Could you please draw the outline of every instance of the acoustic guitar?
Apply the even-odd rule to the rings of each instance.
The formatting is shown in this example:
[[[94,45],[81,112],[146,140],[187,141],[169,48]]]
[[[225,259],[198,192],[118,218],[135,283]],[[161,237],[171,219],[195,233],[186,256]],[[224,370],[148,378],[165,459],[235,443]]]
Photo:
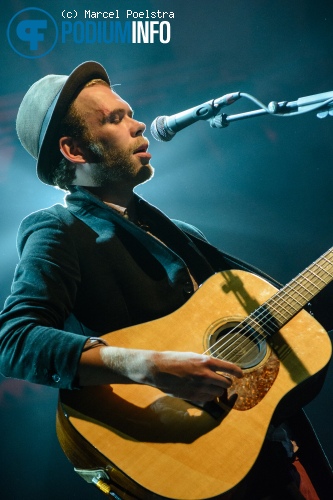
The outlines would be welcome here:
[[[89,482],[94,483],[105,493],[119,499],[175,499],[191,500],[225,498],[248,474],[259,454],[270,423],[284,418],[310,401],[320,390],[331,354],[331,343],[326,331],[303,307],[333,279],[333,247],[280,290],[256,275],[242,270],[232,270],[216,273],[205,282],[187,303],[173,313],[160,319],[110,333],[103,337],[111,345],[129,348],[202,352],[236,363],[243,368],[244,378],[235,379],[223,398],[202,406],[169,396],[150,386],[131,384],[119,384],[86,388],[76,391],[60,390],[57,417],[57,431],[59,442],[78,473]]]

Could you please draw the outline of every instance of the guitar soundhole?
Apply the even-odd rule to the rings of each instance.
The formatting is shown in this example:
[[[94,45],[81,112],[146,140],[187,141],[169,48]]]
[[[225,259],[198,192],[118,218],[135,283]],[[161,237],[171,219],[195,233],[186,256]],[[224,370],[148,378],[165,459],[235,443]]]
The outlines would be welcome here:
[[[228,323],[217,328],[214,332],[210,332],[209,339],[209,350],[211,355],[236,364],[243,369],[248,369],[256,366],[263,361],[267,353],[267,344],[262,335],[253,328],[247,325],[236,323]]]

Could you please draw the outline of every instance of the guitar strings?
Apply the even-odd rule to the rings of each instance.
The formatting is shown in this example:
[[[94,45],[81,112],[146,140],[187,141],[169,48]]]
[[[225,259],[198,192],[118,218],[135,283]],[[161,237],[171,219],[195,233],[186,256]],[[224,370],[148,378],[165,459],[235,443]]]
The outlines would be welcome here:
[[[279,329],[310,300],[315,295],[321,290],[333,279],[333,275],[319,262],[321,262],[331,269],[332,265],[331,261],[325,257],[333,251],[331,248],[326,254],[286,285],[274,295],[265,303],[260,306],[254,311],[243,321],[229,332],[229,336],[233,333],[230,338],[226,339],[221,338],[207,350],[204,352],[213,356],[229,360],[239,364],[253,350],[258,350],[258,346],[253,342],[262,343],[271,335],[278,331],[278,327],[272,328],[269,323],[278,323]],[[301,281],[305,281],[316,288],[317,292],[307,297],[295,289],[295,284],[304,289],[306,293],[310,293],[308,289]],[[293,315],[285,306],[286,298],[283,297],[292,298],[297,303],[299,307],[289,304],[293,310]],[[243,354],[237,353],[239,358],[235,360],[230,357],[233,353],[241,348],[243,353],[245,346],[250,346],[249,350]],[[283,316],[283,311],[287,311],[287,318],[284,316],[284,322],[278,321],[276,316],[273,316],[271,310],[275,311],[278,315]],[[238,340],[239,336],[248,333],[240,344]],[[312,275],[319,285],[307,277],[306,273]],[[256,329],[257,325],[265,332],[263,334],[258,333]],[[330,277],[328,281],[320,275],[321,272]],[[296,298],[295,293],[301,297],[301,301]],[[282,309],[282,313],[275,307],[278,306]],[[251,334],[251,326],[255,332]],[[317,266],[319,273],[314,271]]]
[[[211,349],[216,349],[211,351],[211,355],[241,364],[242,359],[251,354],[251,351],[259,350],[260,346],[268,336],[276,332],[277,328],[272,328],[269,323],[272,319],[272,316],[270,312],[265,310],[265,306],[259,308],[251,315],[239,325],[229,332],[229,336],[234,331],[234,335],[227,339],[221,339],[214,344]],[[270,308],[276,311],[274,305],[274,301],[271,300]],[[246,335],[240,343],[239,341],[239,336],[245,333]],[[266,333],[258,333],[258,325],[260,330],[266,329]],[[297,312],[299,309],[294,308]],[[276,300],[275,303],[279,304]]]
[[[281,303],[281,299],[280,295],[289,295],[285,293],[288,288],[291,288],[291,284],[292,286],[296,280],[296,277],[292,282],[287,285],[282,289],[283,293],[281,293],[281,290],[266,303],[261,306],[255,311],[251,314],[257,314],[261,308],[265,309],[264,312],[256,316],[255,319],[263,319],[259,317],[264,316],[265,312],[268,317],[267,324],[272,318],[270,311],[266,312],[266,304],[273,302],[269,305],[276,311],[275,304],[279,305],[278,301],[279,299]],[[294,295],[293,300],[298,303],[301,307],[296,309],[294,306],[294,311],[297,312],[307,303],[310,297],[304,297],[304,295],[299,292],[297,293],[304,299],[304,303],[300,303]],[[249,352],[254,349],[258,347],[253,345],[253,339],[246,338],[243,342],[243,344],[247,343],[247,344],[251,345],[251,349],[243,357],[249,353]],[[319,275],[315,273],[311,270],[309,270],[311,274],[313,274],[317,280],[318,279],[326,285],[328,283],[324,280]],[[329,272],[317,263],[314,264],[319,267],[319,271],[322,271],[329,275],[332,280],[333,276]],[[243,331],[248,330],[248,327],[251,323],[251,317],[240,324],[245,324],[246,328],[243,328]],[[263,342],[268,335],[261,336],[257,334],[257,338],[262,339],[259,341]],[[230,339],[223,344],[226,345],[229,343],[229,346],[223,351],[226,352],[230,347],[230,343],[232,339]],[[224,338],[211,347],[215,348],[214,347],[219,344],[222,345],[224,341]],[[288,311],[288,319],[284,318],[285,322],[283,324],[291,318]],[[239,334],[242,331],[238,331],[239,325],[233,330],[237,330]],[[236,344],[236,348],[239,348],[239,343],[233,342]],[[325,258],[323,259],[331,265],[331,263]],[[274,333],[278,330],[275,328],[271,333]],[[308,292],[307,288],[302,285],[301,286]],[[237,362],[243,358],[238,356],[239,359],[235,362]],[[315,286],[319,290],[323,289],[315,285]],[[232,354],[232,351],[227,354],[229,355]],[[308,281],[310,279],[304,278]],[[264,323],[261,327],[266,325]],[[296,291],[292,289],[292,292]],[[218,351],[216,349],[215,353]],[[218,354],[221,355],[221,352]]]
[[[276,310],[274,304],[282,305],[277,302],[279,299],[281,303],[281,298],[283,298],[278,295],[282,295],[281,290],[268,301],[257,309],[257,310],[252,313],[255,314],[262,308],[266,309],[266,304],[272,302],[271,307]],[[326,285],[333,277],[329,272],[317,263],[314,264],[319,267],[319,271],[322,271],[329,275],[331,279],[327,282],[328,281],[322,279],[319,275],[310,270],[309,269],[310,273],[314,275],[316,279],[318,279]],[[299,292],[297,293],[304,299],[304,303],[300,303],[294,295],[293,300],[298,303],[301,307],[296,309],[294,306],[294,311],[297,312],[309,301],[309,297],[304,297],[304,295]],[[249,354],[249,352],[254,349],[258,348],[252,344],[255,339],[247,338],[242,344],[248,343],[251,347],[250,351],[249,350],[243,357]],[[284,295],[289,295],[285,293],[288,288],[291,288],[291,284],[292,286],[296,280],[296,278],[282,289]],[[266,317],[269,316],[267,322],[271,321],[272,317],[270,311],[264,311],[264,313],[257,316],[257,319],[260,319],[260,316],[266,312]],[[262,335],[264,336],[257,335],[257,339],[260,338],[260,342],[263,342],[268,335]],[[246,327],[251,324],[251,316],[249,321],[246,320],[242,323],[246,325]],[[290,319],[289,310],[288,312],[288,317],[284,319],[284,324]],[[224,338],[222,340],[216,343],[213,347],[219,344],[223,344]],[[238,356],[238,359],[234,362],[238,362],[243,358]],[[319,292],[322,288],[315,285]],[[269,334],[274,333],[278,330],[276,328]],[[239,348],[239,343],[233,342],[236,344],[236,348]],[[327,258],[323,259],[331,265]],[[230,358],[232,351],[227,354]],[[301,286],[308,292],[308,291],[302,284]],[[239,325],[237,326],[234,330],[238,329]],[[244,332],[247,328],[243,328]],[[232,344],[227,347],[229,349]],[[264,323],[261,327],[266,325]],[[305,279],[309,282],[308,278]],[[229,344],[231,339],[228,340]],[[292,289],[292,292],[296,291]],[[275,300],[277,296],[278,300]],[[228,343],[224,343],[225,346]],[[218,351],[216,349],[215,353]],[[227,352],[227,349],[224,350]],[[313,294],[310,295],[313,296]],[[303,275],[302,278],[303,280]]]

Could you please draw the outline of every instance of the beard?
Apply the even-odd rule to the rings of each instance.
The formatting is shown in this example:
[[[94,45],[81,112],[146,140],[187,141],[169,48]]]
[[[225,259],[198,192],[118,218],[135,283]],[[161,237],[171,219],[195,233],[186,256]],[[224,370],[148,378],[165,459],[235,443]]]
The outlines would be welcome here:
[[[114,147],[111,149],[99,141],[95,141],[90,139],[87,146],[92,156],[91,161],[93,165],[91,176],[95,186],[101,186],[106,187],[114,185],[116,183],[130,183],[134,186],[144,183],[151,179],[154,174],[154,169],[150,164],[142,165],[139,169],[133,157],[133,150],[135,150],[135,144],[133,148],[127,151],[119,148]],[[140,139],[138,146],[143,142]]]

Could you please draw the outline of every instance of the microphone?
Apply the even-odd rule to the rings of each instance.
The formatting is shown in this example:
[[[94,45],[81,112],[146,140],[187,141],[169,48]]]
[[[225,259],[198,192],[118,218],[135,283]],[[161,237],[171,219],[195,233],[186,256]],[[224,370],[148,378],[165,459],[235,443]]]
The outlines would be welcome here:
[[[152,123],[150,129],[153,138],[159,141],[165,142],[169,141],[174,137],[176,133],[188,126],[200,120],[207,120],[216,116],[220,110],[222,108],[231,104],[241,97],[240,92],[233,92],[225,95],[219,98],[208,101],[202,104],[176,114],[169,116],[158,116]]]

